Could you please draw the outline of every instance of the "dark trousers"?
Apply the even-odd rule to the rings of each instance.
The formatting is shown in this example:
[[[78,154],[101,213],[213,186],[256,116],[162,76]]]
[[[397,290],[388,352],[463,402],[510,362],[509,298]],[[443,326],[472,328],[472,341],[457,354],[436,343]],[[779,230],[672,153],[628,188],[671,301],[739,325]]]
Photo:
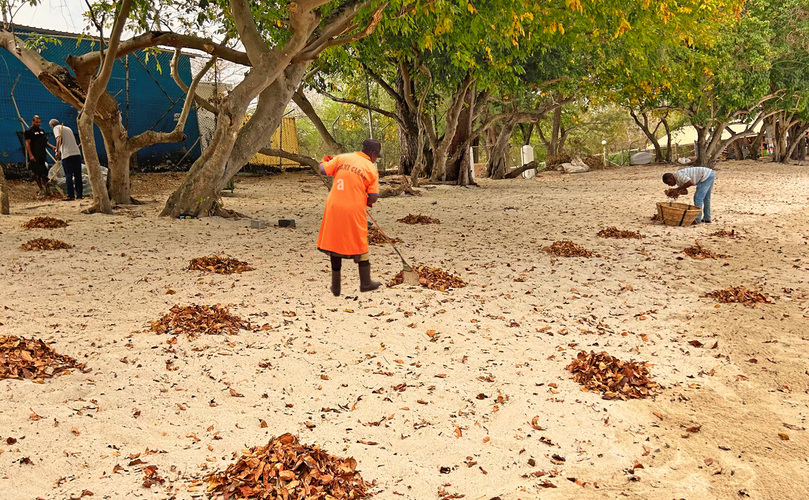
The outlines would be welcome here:
[[[74,197],[82,198],[83,194],[82,195],[83,186],[81,168],[81,155],[75,155],[62,159],[62,164],[65,175],[68,198],[74,198]],[[75,197],[74,195],[74,184],[75,186]]]

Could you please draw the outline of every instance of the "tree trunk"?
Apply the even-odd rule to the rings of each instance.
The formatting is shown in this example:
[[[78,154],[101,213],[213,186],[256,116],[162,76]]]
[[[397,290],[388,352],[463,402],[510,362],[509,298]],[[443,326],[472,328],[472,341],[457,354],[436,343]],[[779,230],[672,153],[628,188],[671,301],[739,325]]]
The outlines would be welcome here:
[[[790,145],[785,154],[785,159],[789,159],[801,161],[805,158],[805,154],[806,134],[809,129],[809,123],[797,123],[791,128],[790,135]]]
[[[655,161],[659,163],[665,161],[662,149],[657,138],[656,137],[654,132],[651,128],[646,112],[640,112],[640,118],[633,108],[629,107],[629,113],[633,120],[653,146],[655,151]],[[641,116],[643,120],[641,121]]]
[[[671,163],[673,160],[672,151],[671,132],[668,123],[666,119],[662,119],[661,122],[664,127],[667,137],[666,154],[665,156],[666,162]]]
[[[561,121],[562,111],[561,106],[557,106],[554,110],[552,121],[552,130],[548,155],[559,155],[563,149],[560,139],[560,131],[562,127]]]
[[[290,65],[271,85],[261,92],[257,108],[247,123],[241,127],[242,120],[253,97],[248,93],[230,94],[223,106],[230,112],[221,114],[209,147],[192,166],[183,182],[168,199],[160,215],[174,217],[181,215],[206,216],[221,214],[221,207],[219,201],[221,191],[226,185],[229,179],[239,171],[254,154],[266,144],[268,135],[279,126],[286,106],[302,79],[309,62]]]
[[[472,167],[469,160],[469,145],[474,119],[475,102],[476,98],[475,86],[473,84],[469,89],[465,98],[464,106],[459,116],[458,123],[454,136],[450,144],[449,153],[450,160],[446,166],[446,179],[450,181],[455,181],[459,185],[467,185],[471,183],[471,178],[470,171]]]
[[[510,166],[508,154],[508,150],[511,136],[513,131],[514,123],[509,120],[504,120],[504,123],[497,136],[497,138],[491,150],[489,159],[487,165],[487,171],[492,179],[504,179],[508,171]]]
[[[412,96],[405,97],[405,93],[414,88],[414,83],[411,79],[406,85],[404,80],[405,76],[400,71],[395,78],[395,113],[400,118],[397,122],[399,141],[399,159],[398,174],[403,175],[411,175],[419,154],[419,135],[420,131],[419,124],[418,110],[412,109],[408,101],[412,101]]]
[[[697,132],[696,157],[695,166],[710,166],[707,164],[709,156],[707,135],[709,130],[708,126],[703,126],[693,125]]]
[[[10,213],[9,200],[7,183],[4,174],[4,170],[2,165],[0,165],[0,215],[9,215]]]
[[[472,74],[468,74],[459,87],[451,100],[451,104],[446,113],[444,134],[442,138],[437,141],[431,139],[431,145],[433,149],[433,155],[432,170],[430,176],[431,180],[435,182],[439,180],[446,181],[446,165],[449,154],[449,150],[455,135],[460,119],[461,112],[467,99],[467,94],[470,90],[474,81]],[[436,134],[432,134],[434,138]]]

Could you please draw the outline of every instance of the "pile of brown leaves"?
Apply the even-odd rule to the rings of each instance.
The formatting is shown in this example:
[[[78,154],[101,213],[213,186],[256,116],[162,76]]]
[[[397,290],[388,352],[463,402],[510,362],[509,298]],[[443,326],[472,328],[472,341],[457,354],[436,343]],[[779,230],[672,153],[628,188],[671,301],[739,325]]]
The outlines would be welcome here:
[[[644,235],[634,231],[626,230],[619,230],[613,226],[600,230],[596,235],[603,238],[616,238],[623,239],[630,238],[637,239],[644,238]]]
[[[589,166],[591,170],[598,170],[612,168],[613,166],[608,161],[605,167],[604,162],[602,156],[590,155],[581,159],[582,161]]]
[[[168,313],[159,320],[154,322],[150,322],[150,330],[160,334],[167,334],[176,335],[184,333],[190,340],[204,334],[210,335],[237,334],[240,329],[252,329],[251,325],[237,316],[229,314],[228,308],[217,304],[213,306],[200,305],[173,306]]]
[[[368,240],[369,244],[382,246],[388,243],[392,243],[394,244],[403,242],[398,238],[394,238],[392,239],[387,237],[375,226],[368,229]]]
[[[430,268],[422,266],[418,266],[413,269],[418,272],[420,285],[423,287],[435,290],[444,291],[453,288],[461,288],[467,286],[463,280],[444,271],[438,268]],[[403,271],[399,271],[387,285],[389,287],[395,286],[404,283]]]
[[[188,269],[191,270],[197,270],[211,272],[219,274],[231,274],[254,270],[247,262],[243,262],[233,258],[216,256],[218,255],[195,258],[191,260]]]
[[[716,254],[706,249],[700,245],[698,241],[696,241],[694,246],[688,247],[683,250],[683,253],[695,259],[722,258],[726,258],[730,256],[724,254]]]
[[[580,351],[577,356],[567,368],[573,375],[574,380],[583,385],[585,390],[591,390],[601,392],[604,399],[622,399],[645,398],[660,391],[661,387],[649,378],[648,364],[634,361],[622,361],[604,352],[597,353]]]
[[[37,339],[29,339],[13,336],[0,336],[0,379],[12,378],[21,379],[32,379],[36,380],[70,373],[70,368],[76,368],[83,371],[86,365],[78,363],[74,358],[56,353],[52,348],[42,341]]]
[[[720,230],[713,233],[709,234],[709,236],[721,237],[736,238],[740,237],[739,233],[738,233],[734,230],[729,231],[725,230]]]
[[[20,246],[21,250],[29,251],[38,250],[49,250],[68,249],[74,246],[59,240],[42,238],[36,238]]]
[[[576,244],[569,240],[555,241],[551,246],[542,247],[541,251],[548,253],[552,255],[567,257],[592,257],[593,253]]]
[[[702,297],[711,297],[722,303],[741,303],[749,307],[753,307],[758,303],[772,303],[767,295],[761,293],[755,290],[751,290],[744,287],[731,287],[714,291],[702,295]]]
[[[63,220],[50,217],[36,217],[23,224],[22,227],[27,229],[44,228],[50,229],[57,228],[62,228],[68,226],[67,222]]]
[[[219,494],[226,500],[238,498],[248,500],[302,500],[307,499],[328,500],[341,500],[366,498],[374,484],[366,482],[356,470],[357,461],[352,458],[345,459],[328,454],[316,446],[299,444],[298,437],[287,433],[276,438],[272,438],[266,446],[254,447],[244,451],[240,457],[223,472],[215,472],[205,477],[209,494]]]
[[[546,164],[548,169],[552,169],[561,164],[570,162],[573,158],[570,155],[562,153],[557,155],[551,155],[546,158]]]
[[[435,219],[425,215],[418,215],[410,214],[405,217],[397,220],[399,222],[409,224],[440,224],[440,219]]]

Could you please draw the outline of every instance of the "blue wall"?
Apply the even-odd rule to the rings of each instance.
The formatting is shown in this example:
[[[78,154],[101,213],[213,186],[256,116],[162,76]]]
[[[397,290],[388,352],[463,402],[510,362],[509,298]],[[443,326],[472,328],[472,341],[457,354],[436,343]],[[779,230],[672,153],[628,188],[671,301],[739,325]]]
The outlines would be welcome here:
[[[176,123],[175,116],[181,112],[185,95],[170,76],[171,53],[160,51],[148,53],[139,51],[116,61],[108,87],[109,91],[118,101],[123,123],[131,137],[149,129],[162,132],[172,131]],[[14,89],[14,96],[21,115],[30,127],[33,114],[41,115],[43,129],[50,133],[49,120],[55,117],[76,132],[77,110],[51,94],[18,59],[0,47],[0,163],[24,163],[24,151],[16,132],[22,130],[10,93],[18,74],[19,79]],[[186,140],[178,143],[157,144],[141,150],[137,153],[139,163],[157,163],[166,155],[171,153],[176,163],[186,151],[191,150],[188,157],[194,159],[200,155],[199,136],[196,111],[192,109],[185,125]],[[47,43],[40,53],[45,59],[67,67],[65,59],[69,54],[81,55],[98,48],[97,44],[89,40],[56,36],[62,44]],[[188,85],[191,80],[190,57],[182,56],[179,63],[180,76]],[[106,164],[106,155],[101,135],[96,127],[96,143],[102,164]],[[22,29],[17,27],[17,36],[24,37]],[[128,100],[126,88],[127,73],[129,82]],[[56,144],[51,134],[51,143]]]

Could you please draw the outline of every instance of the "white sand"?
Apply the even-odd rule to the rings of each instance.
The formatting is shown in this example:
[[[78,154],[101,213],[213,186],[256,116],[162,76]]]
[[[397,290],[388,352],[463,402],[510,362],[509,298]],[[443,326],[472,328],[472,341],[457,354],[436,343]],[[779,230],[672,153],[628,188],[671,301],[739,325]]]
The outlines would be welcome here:
[[[213,469],[224,469],[242,448],[266,443],[269,436],[292,432],[336,455],[356,457],[364,479],[377,481],[379,499],[441,499],[440,491],[469,499],[594,498],[809,498],[809,436],[782,424],[809,427],[807,302],[809,169],[752,162],[720,163],[713,198],[714,224],[690,228],[667,227],[650,221],[664,188],[661,167],[636,167],[566,176],[550,172],[532,180],[482,181],[480,188],[435,187],[416,198],[382,199],[373,213],[388,234],[405,240],[398,248],[415,264],[438,267],[461,276],[470,286],[445,293],[400,286],[359,295],[355,265],[345,262],[343,296],[335,298],[328,292],[328,259],[314,248],[326,191],[317,179],[304,174],[242,179],[225,206],[268,221],[267,230],[250,230],[250,220],[157,218],[168,190],[140,196],[148,203],[117,210],[114,216],[78,214],[79,202],[12,202],[11,216],[0,216],[0,334],[41,338],[93,370],[35,382],[0,380],[0,499],[77,499],[87,489],[98,498],[203,498],[205,488],[191,483]],[[609,401],[580,389],[565,368],[580,348],[653,363],[652,376],[666,388],[655,400]],[[174,304],[232,304],[231,312],[272,330],[176,341],[145,330]],[[191,258],[221,253],[249,262],[257,270],[237,275],[207,275],[185,270]],[[751,308],[698,297],[704,292],[739,284],[776,296],[774,304]],[[601,258],[552,258],[538,249],[565,238],[601,254]],[[402,267],[390,247],[372,247],[373,275],[388,281]],[[71,250],[23,253],[18,246],[35,237],[57,238],[75,245]],[[135,454],[169,481],[154,491],[142,487],[142,465],[127,465]],[[47,215],[70,221],[65,229],[27,231],[20,226],[32,217]],[[679,252],[697,239],[709,250],[732,255],[726,260],[693,260]],[[643,240],[601,240],[595,233],[606,225],[644,233]],[[409,226],[394,221],[410,212],[440,218],[441,225]],[[707,237],[719,229],[736,229],[744,238],[735,240]],[[270,227],[278,218],[295,218],[297,229]],[[532,417],[546,430],[532,430]],[[558,488],[541,488],[546,478]],[[566,460],[553,465],[554,454]]]

